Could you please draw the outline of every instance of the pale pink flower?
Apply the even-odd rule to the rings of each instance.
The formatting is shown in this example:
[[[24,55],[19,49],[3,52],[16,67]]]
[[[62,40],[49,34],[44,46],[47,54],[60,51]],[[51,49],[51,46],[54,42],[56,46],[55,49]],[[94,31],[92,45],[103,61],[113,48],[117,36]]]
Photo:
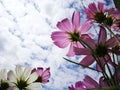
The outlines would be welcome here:
[[[79,43],[78,39],[84,34],[86,34],[86,32],[90,29],[91,25],[92,25],[90,21],[83,23],[82,27],[81,25],[80,27],[80,12],[74,12],[72,16],[72,25],[70,22],[67,17],[66,19],[65,19],[60,22],[57,23],[57,27],[61,30],[60,31],[56,31],[52,33],[51,37],[54,42],[54,44],[61,48],[65,48],[70,45],[69,52],[68,50],[67,56],[71,56],[75,55],[73,48],[74,46],[81,47],[83,46]]]
[[[45,70],[44,71],[42,67],[38,67],[36,70],[36,68],[32,70],[32,72],[36,72],[38,75],[38,80],[37,78],[36,82],[39,82],[44,84],[48,82],[49,82],[50,74],[50,68],[48,68]]]
[[[112,65],[112,61],[109,55],[110,52],[112,51],[111,48],[117,45],[118,45],[118,43],[114,37],[111,38],[107,40],[107,35],[106,30],[102,27],[101,26],[98,38],[98,42],[96,42],[92,39],[90,37],[86,37],[86,39],[84,40],[92,49],[92,50],[89,48],[79,48],[75,47],[75,54],[78,55],[86,55],[80,63],[81,64],[86,65],[84,66],[88,66],[92,64],[95,60],[96,59],[92,56],[95,55],[95,57],[98,57],[102,66],[103,69],[105,64],[105,59],[108,60],[106,61]],[[100,70],[101,72],[101,69],[98,63],[96,65],[97,70]]]

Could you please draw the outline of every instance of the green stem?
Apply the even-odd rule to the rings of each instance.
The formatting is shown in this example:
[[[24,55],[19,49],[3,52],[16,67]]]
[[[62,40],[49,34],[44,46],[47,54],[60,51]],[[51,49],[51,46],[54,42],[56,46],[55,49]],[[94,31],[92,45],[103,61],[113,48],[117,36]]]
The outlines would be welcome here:
[[[110,81],[113,86],[117,84],[116,83],[114,76],[113,76],[109,66],[108,63],[108,62],[104,56],[103,58],[105,62],[105,66],[106,65],[110,75],[110,79],[111,79]],[[112,80],[112,83],[111,81]]]
[[[107,79],[107,83],[109,84],[109,77],[103,67],[104,67],[100,61],[99,57],[98,57],[94,55],[93,56],[97,63],[100,67],[102,71],[103,77]],[[110,81],[110,83],[111,83],[111,82]]]
[[[101,72],[95,69],[84,65],[76,62],[63,57],[64,59],[72,63],[82,66],[95,71],[99,72]]]

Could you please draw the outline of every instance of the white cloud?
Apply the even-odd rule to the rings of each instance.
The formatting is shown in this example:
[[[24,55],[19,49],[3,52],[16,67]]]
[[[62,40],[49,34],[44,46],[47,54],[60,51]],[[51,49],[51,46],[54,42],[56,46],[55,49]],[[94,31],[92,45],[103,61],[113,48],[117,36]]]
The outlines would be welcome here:
[[[5,67],[9,69],[13,69],[14,68],[16,64],[30,65],[34,67],[41,66],[45,68],[50,67],[51,69],[51,77],[50,81],[46,86],[47,88],[51,88],[51,90],[61,90],[68,87],[68,85],[74,84],[77,80],[81,80],[85,77],[83,73],[87,73],[91,74],[91,71],[88,70],[84,70],[77,66],[77,69],[76,66],[66,61],[61,57],[65,56],[68,50],[68,47],[64,49],[61,49],[54,45],[50,35],[53,31],[57,30],[56,26],[57,22],[62,20],[62,19],[67,17],[67,18],[71,19],[73,11],[76,9],[80,10],[83,7],[80,1],[81,0],[1,0],[0,3],[0,60],[0,67]],[[87,6],[89,3],[95,1],[93,0],[86,0],[82,2]],[[93,77],[96,77],[96,74],[92,74]],[[100,0],[96,0],[96,2],[98,1]]]

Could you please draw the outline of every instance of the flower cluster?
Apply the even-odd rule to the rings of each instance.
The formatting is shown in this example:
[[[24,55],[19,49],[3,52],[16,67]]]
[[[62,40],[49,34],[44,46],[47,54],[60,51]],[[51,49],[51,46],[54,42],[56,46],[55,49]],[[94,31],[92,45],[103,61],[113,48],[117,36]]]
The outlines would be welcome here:
[[[50,77],[50,68],[48,68],[45,70],[44,71],[42,67],[38,67],[36,70],[36,68],[32,69],[32,67],[26,67],[24,68],[20,65],[16,65],[15,71],[9,70],[11,71],[6,72],[8,71],[6,69],[2,69],[1,68],[0,73],[2,73],[0,76],[0,90],[41,90],[39,89],[43,86],[41,85],[44,84],[48,82]]]
[[[101,77],[99,78],[99,82],[94,80],[93,78],[88,75],[86,76],[85,77],[83,81],[77,81],[74,85],[68,86],[69,90],[120,90],[120,63],[119,59],[120,51],[120,12],[115,8],[104,8],[104,3],[100,2],[97,3],[99,4],[92,3],[88,5],[89,6],[85,8],[86,20],[81,26],[80,23],[80,12],[78,11],[74,11],[72,17],[72,22],[67,18],[63,19],[62,21],[58,22],[57,26],[59,29],[59,31],[56,31],[52,33],[51,37],[54,42],[54,44],[61,48],[65,48],[69,46],[70,44],[69,52],[68,50],[67,56],[71,56],[84,55],[85,57],[78,63],[75,62],[65,58],[67,60],[74,63],[81,65],[85,68],[88,68],[96,71],[100,73],[101,73]],[[95,30],[96,33],[88,33],[89,30]],[[94,62],[96,65],[95,67],[91,67],[91,66]],[[96,26],[99,28],[94,29],[90,27]]]

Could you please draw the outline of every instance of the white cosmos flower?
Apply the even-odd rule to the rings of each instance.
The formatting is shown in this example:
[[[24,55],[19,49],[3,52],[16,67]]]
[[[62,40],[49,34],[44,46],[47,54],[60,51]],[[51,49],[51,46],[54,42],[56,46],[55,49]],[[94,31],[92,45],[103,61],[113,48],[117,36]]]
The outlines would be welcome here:
[[[5,69],[1,69],[0,72],[0,90],[10,90],[9,80],[8,82],[7,78],[7,70]]]
[[[37,73],[31,73],[32,69],[31,67],[27,67],[23,69],[24,68],[20,65],[17,65],[15,69],[15,72],[11,71],[8,72],[8,77],[11,83],[11,85],[13,88],[13,90],[40,90],[41,84],[42,83],[34,82],[35,81],[36,81],[38,77]]]

